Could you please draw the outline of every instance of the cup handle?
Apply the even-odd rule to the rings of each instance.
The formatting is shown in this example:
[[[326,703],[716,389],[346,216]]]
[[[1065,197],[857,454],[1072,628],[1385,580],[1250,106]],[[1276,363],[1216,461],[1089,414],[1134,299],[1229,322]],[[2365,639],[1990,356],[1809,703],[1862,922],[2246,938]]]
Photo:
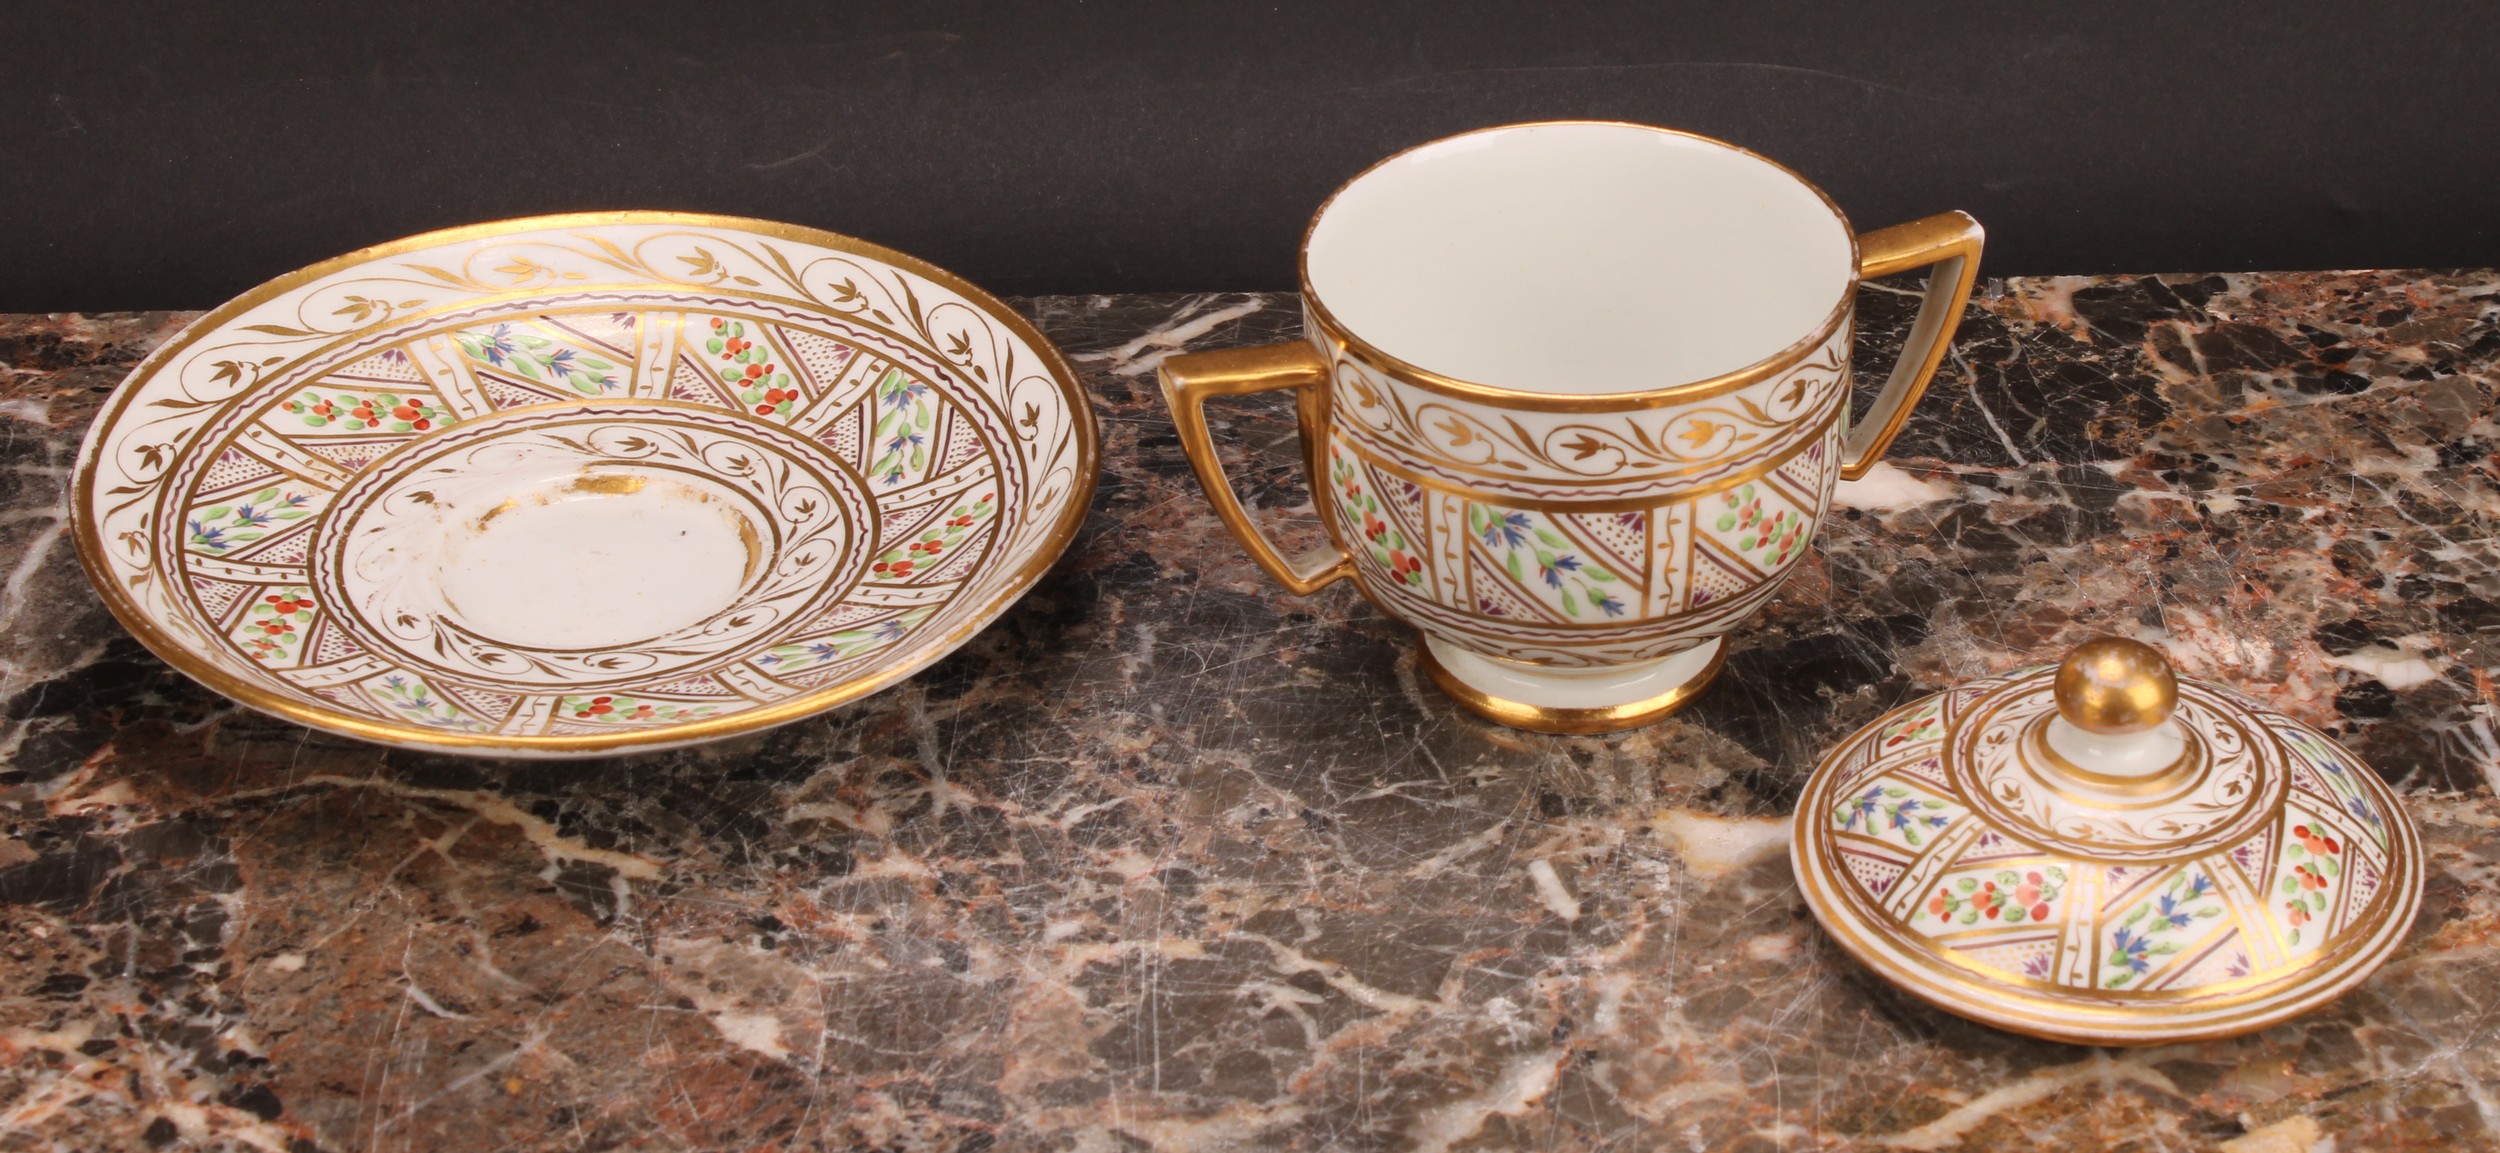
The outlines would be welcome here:
[[[1209,397],[1241,395],[1289,388],[1300,390],[1297,411],[1308,476],[1316,489],[1325,473],[1313,466],[1327,407],[1328,365],[1306,342],[1285,343],[1173,356],[1160,364],[1157,374],[1191,467],[1218,517],[1264,572],[1296,596],[1307,596],[1352,573],[1352,558],[1332,544],[1297,560],[1285,557],[1256,527],[1228,481],[1205,419],[1204,403]]]
[[[1859,278],[1883,277],[1934,264],[1920,311],[1890,377],[1866,413],[1850,423],[1840,475],[1843,480],[1860,480],[1882,458],[1930,381],[1947,350],[1974,286],[1985,232],[1975,219],[1960,211],[1952,211],[1864,234],[1860,238]]]

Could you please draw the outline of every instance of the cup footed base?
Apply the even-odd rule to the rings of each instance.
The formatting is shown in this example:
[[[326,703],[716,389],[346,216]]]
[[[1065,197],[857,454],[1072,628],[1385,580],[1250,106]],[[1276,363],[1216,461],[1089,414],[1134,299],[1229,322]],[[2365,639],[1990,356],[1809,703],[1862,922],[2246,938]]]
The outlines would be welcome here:
[[[1724,662],[1724,638],[1714,638],[1681,653],[1644,664],[1590,669],[1566,669],[1532,665],[1488,657],[1425,636],[1419,655],[1423,668],[1440,690],[1474,713],[1515,728],[1548,733],[1587,734],[1620,731],[1655,722],[1685,707],[1718,676]]]

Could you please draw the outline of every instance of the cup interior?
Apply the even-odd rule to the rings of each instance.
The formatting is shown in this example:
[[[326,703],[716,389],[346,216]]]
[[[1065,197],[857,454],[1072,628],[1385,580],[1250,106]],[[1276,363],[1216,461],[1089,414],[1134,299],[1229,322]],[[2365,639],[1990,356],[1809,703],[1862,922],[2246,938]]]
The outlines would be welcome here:
[[[1850,290],[1855,275],[1853,242],[1846,220],[1816,188],[1771,162],[1717,141],[1630,124],[1550,123],[1492,129],[1438,141],[1392,157],[1341,188],[1314,220],[1303,254],[1306,287],[1348,332],[1394,357],[1439,375],[1520,392],[1583,396],[1645,391],[1714,378],[1771,359],[1816,332]]]

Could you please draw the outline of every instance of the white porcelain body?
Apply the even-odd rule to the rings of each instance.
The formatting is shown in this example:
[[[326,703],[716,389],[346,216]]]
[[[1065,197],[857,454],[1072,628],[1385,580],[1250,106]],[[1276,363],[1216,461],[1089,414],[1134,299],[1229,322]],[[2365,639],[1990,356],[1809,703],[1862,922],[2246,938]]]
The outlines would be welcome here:
[[[1306,332],[1328,368],[1327,474],[1313,485],[1362,588],[1386,610],[1424,631],[1442,668],[1492,697],[1555,708],[1604,708],[1653,697],[1699,670],[1666,660],[1708,646],[1759,607],[1802,559],[1834,491],[1847,411],[1855,241],[1845,219],[1821,192],[1778,165],[1714,141],[1629,124],[1534,124],[1461,136],[1401,154],[1352,181],[1316,215],[1305,250]]]
[[[1305,285],[1337,323],[1383,353],[1445,377],[1546,397],[1639,393],[1709,379],[1781,357],[1828,324],[1858,275],[1851,229],[1827,197],[1793,173],[1754,154],[1705,138],[1630,124],[1552,122],[1493,129],[1445,139],[1397,155],[1348,182],[1316,214],[1304,250]]]

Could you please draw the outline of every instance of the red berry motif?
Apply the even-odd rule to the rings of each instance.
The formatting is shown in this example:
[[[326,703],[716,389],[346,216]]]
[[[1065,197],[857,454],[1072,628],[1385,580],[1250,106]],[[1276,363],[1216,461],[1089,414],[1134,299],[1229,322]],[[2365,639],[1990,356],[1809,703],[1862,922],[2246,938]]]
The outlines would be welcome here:
[[[2301,939],[2300,927],[2327,909],[2329,902],[2325,894],[2342,871],[2338,859],[2343,846],[2322,827],[2303,823],[2290,829],[2293,843],[2284,850],[2292,864],[2288,874],[2281,879],[2277,890],[2286,898],[2286,941],[2296,945]]]
[[[985,493],[976,502],[956,506],[945,521],[924,533],[921,539],[902,547],[890,549],[871,565],[872,574],[893,579],[908,578],[922,561],[933,561],[961,542],[968,529],[989,513],[994,494]]]
[[[776,362],[769,345],[747,336],[746,323],[713,317],[710,324],[714,334],[706,340],[706,349],[725,364],[719,368],[720,380],[752,414],[759,416],[789,416],[802,395],[791,375]]]
[[[301,417],[306,426],[320,428],[337,422],[352,432],[382,428],[387,423],[391,432],[421,432],[452,423],[450,414],[430,400],[387,393],[365,398],[349,396],[324,397],[308,391],[285,406],[287,411]]]
[[[250,614],[238,628],[237,639],[251,659],[266,661],[297,643],[300,633],[298,626],[309,624],[314,618],[314,601],[309,591],[299,588],[280,588],[264,594],[250,604]],[[292,510],[292,505],[283,497],[272,501],[278,494],[274,490],[258,496],[254,516],[261,516],[264,509]],[[285,513],[281,511],[264,517],[255,523],[265,523]]]
[[[1766,516],[1763,497],[1756,494],[1756,486],[1748,484],[1733,492],[1722,494],[1722,503],[1726,510],[1715,521],[1718,532],[1740,534],[1735,546],[1742,552],[1759,553],[1767,564],[1778,565],[1794,553],[1804,540],[1808,526],[1805,516],[1791,510],[1781,509]]]
[[[2340,853],[2340,843],[2331,838],[2313,833],[2306,824],[2296,826],[2293,830],[2293,837],[2299,841],[2308,852],[2321,856],[2328,856]]]
[[[690,706],[641,702],[628,697],[605,695],[588,698],[576,697],[564,698],[560,707],[578,719],[607,723],[646,721],[672,721],[704,716],[714,711],[711,706]]]
[[[1982,919],[2012,923],[2044,921],[2053,913],[2052,905],[2067,878],[2063,868],[2053,866],[2046,869],[2021,872],[2000,869],[1991,880],[1967,877],[1937,888],[1923,906],[1930,915],[1942,920],[1974,925]]]

